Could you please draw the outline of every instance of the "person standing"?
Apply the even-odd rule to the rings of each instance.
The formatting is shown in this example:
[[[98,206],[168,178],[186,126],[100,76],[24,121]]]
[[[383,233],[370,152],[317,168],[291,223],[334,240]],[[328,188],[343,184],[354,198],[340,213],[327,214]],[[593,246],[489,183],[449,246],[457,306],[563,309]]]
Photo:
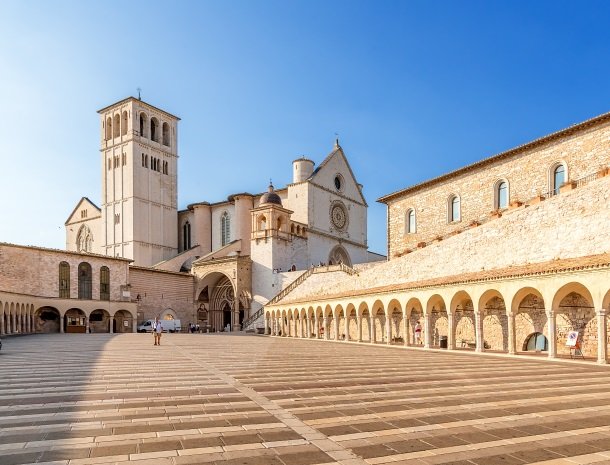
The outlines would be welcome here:
[[[163,329],[161,322],[157,316],[155,320],[153,327],[154,341],[154,345],[160,345],[160,342]]]
[[[418,345],[421,344],[421,336],[422,328],[419,321],[418,320],[414,328],[415,345],[416,344]]]

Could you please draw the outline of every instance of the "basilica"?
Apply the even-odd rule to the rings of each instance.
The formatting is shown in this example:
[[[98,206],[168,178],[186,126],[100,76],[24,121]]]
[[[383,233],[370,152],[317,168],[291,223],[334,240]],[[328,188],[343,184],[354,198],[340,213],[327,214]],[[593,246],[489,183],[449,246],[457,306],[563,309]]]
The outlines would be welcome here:
[[[100,126],[100,158],[102,197],[98,202],[82,196],[65,222],[67,254],[45,251],[51,256],[56,255],[43,274],[51,276],[48,296],[83,299],[84,303],[68,302],[63,313],[58,302],[45,306],[45,318],[55,321],[52,325],[38,319],[38,328],[77,331],[133,330],[137,322],[157,316],[195,323],[210,331],[253,329],[262,324],[261,306],[315,265],[335,266],[350,272],[354,265],[386,259],[367,250],[367,203],[338,139],[331,151],[318,165],[304,156],[291,162],[292,182],[280,188],[269,185],[259,193],[238,192],[221,201],[201,201],[178,210],[178,117],[136,98],[130,97],[99,110]],[[112,300],[113,292],[123,304],[120,323],[116,329],[115,315],[103,303]],[[94,267],[89,257],[108,262]],[[5,327],[11,327],[12,316],[6,316]],[[28,249],[18,248],[20,255]],[[123,271],[115,271],[117,263]]]

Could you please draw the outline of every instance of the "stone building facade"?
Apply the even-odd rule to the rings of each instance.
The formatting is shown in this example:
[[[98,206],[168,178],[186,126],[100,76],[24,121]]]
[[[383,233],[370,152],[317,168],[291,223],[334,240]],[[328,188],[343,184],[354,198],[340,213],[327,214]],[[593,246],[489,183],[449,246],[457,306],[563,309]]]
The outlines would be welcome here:
[[[534,202],[556,195],[563,184],[568,188],[573,184],[595,175],[610,164],[610,114],[605,114],[449,173],[382,197],[378,200],[387,205],[388,221],[388,257],[392,259],[425,244],[461,230],[474,222],[486,222],[512,207]]]
[[[388,205],[390,260],[384,263],[362,267],[355,276],[337,270],[327,275],[314,274],[264,307],[267,329],[274,334],[362,342],[396,344],[428,348],[446,345],[449,350],[468,349],[514,354],[545,353],[551,358],[575,352],[566,346],[568,332],[577,331],[579,347],[585,356],[606,364],[609,339],[607,313],[610,309],[610,194],[607,121],[610,115],[602,116],[445,176],[381,198]],[[453,192],[460,194],[461,223],[447,224],[448,199]],[[494,184],[501,178],[510,190],[502,193],[503,206],[486,217],[484,213],[494,201]],[[407,212],[415,209],[417,242],[414,246],[405,232]],[[414,329],[418,321],[423,328],[421,341],[415,341]],[[416,216],[421,209],[435,214]]]

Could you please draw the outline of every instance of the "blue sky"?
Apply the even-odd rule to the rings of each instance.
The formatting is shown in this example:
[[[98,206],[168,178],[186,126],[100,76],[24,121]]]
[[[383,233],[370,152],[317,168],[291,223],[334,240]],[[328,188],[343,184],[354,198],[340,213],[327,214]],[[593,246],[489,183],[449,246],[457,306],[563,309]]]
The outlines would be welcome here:
[[[386,252],[386,207],[375,202],[378,197],[486,157],[610,110],[610,4],[602,2],[498,1],[202,1],[61,2],[1,0],[0,11],[0,241],[65,248],[64,222],[82,195],[100,203],[99,122],[96,110],[142,90],[142,99],[181,117],[179,143],[179,208],[196,201],[218,201],[237,191],[262,192],[270,177],[278,187],[291,181],[291,160],[304,154],[319,163],[331,151],[336,131],[369,203],[369,245],[373,251]]]

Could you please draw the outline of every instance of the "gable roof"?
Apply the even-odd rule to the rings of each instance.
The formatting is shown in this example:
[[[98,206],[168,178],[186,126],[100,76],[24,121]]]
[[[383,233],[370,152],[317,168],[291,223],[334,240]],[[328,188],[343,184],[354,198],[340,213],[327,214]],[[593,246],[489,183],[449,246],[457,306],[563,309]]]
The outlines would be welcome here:
[[[179,117],[159,108],[152,105],[140,99],[138,99],[132,96],[123,99],[119,101],[105,107],[97,111],[98,114],[104,113],[107,110],[111,108],[122,104],[128,101],[136,101],[145,105],[151,108],[167,115],[180,121]]]
[[[87,197],[86,196],[81,198],[67,219],[64,224],[67,225],[70,221],[70,220],[83,203],[83,202],[87,202],[95,209],[99,212],[101,217],[101,209],[93,202]],[[93,219],[91,218],[86,218],[89,219]]]
[[[380,203],[387,203],[392,200],[405,194],[409,194],[442,181],[455,177],[465,173],[513,156],[517,155],[533,148],[538,147],[552,141],[564,138],[571,135],[585,130],[591,127],[610,121],[610,112],[603,114],[576,124],[521,145],[450,172],[383,196],[376,200]]]
[[[338,138],[333,149],[325,159],[321,162],[319,166],[315,168],[312,174],[308,179],[308,181],[313,181],[316,176],[334,157],[339,156],[343,161],[346,165],[349,173],[354,183],[362,201],[364,205],[368,206],[365,198],[362,192],[361,186],[358,182],[348,161],[341,146],[339,144]]]

